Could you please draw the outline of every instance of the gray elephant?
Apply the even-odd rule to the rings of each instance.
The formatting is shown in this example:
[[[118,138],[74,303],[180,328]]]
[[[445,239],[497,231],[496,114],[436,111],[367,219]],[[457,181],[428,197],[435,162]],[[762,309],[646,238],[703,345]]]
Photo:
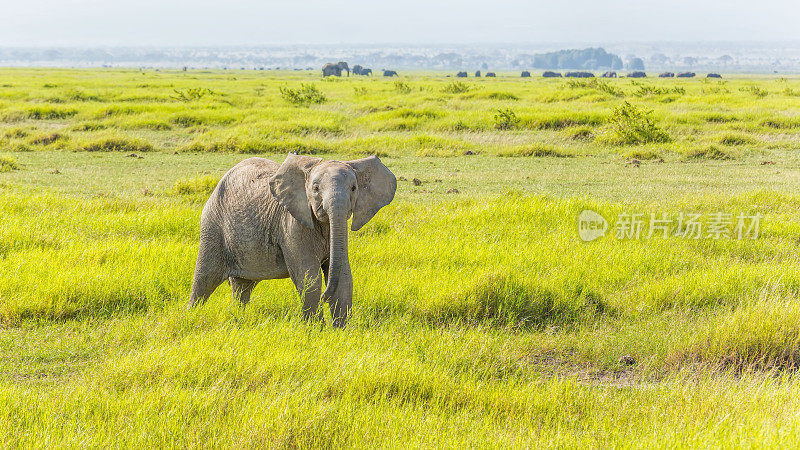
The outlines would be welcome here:
[[[341,61],[335,64],[333,63],[328,63],[324,65],[322,69],[323,77],[332,76],[341,76],[342,70],[347,71],[348,77],[350,74],[350,70],[347,62]]]
[[[234,297],[246,306],[252,290],[259,281],[289,277],[303,297],[303,316],[307,320],[316,314],[321,300],[328,301],[334,326],[345,326],[352,303],[352,276],[348,258],[347,222],[352,213],[351,230],[361,229],[381,208],[392,202],[397,186],[396,178],[376,156],[350,161],[324,161],[320,158],[290,154],[282,164],[262,158],[250,158],[239,163],[224,175],[205,204],[201,217],[200,244],[189,303],[190,307],[204,302],[223,281],[229,279]],[[323,292],[323,273],[327,284]]]

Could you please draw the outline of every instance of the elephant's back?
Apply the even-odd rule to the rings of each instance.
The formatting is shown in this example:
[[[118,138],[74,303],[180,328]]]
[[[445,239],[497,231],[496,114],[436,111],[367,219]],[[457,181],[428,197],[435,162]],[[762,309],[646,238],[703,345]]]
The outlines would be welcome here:
[[[239,163],[228,171],[222,178],[215,189],[206,208],[214,212],[208,217],[222,238],[227,269],[231,274],[248,279],[262,279],[282,277],[285,270],[281,252],[279,248],[281,232],[281,219],[280,208],[269,189],[269,180],[281,164],[262,158],[249,158]]]

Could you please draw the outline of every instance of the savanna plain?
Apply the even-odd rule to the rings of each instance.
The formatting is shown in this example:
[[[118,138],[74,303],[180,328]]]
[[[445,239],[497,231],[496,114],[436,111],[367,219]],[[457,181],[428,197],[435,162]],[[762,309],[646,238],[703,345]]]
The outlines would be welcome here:
[[[396,78],[354,76],[322,80],[318,72],[0,69],[0,442],[9,447],[182,447],[186,446],[301,447],[539,447],[797,446],[800,442],[800,194],[800,77],[727,75],[722,79],[546,79],[499,72],[497,78],[450,79],[442,73],[408,73]],[[219,178],[236,163],[253,155],[281,161],[289,151],[345,161],[376,153],[399,179],[395,200],[349,240],[354,279],[354,309],[346,329],[300,321],[300,299],[288,279],[260,282],[248,307],[241,310],[224,284],[202,308],[186,309],[198,245],[200,210]],[[578,235],[578,214],[595,210],[611,223],[606,236],[586,243]],[[640,213],[645,222],[640,237],[617,235],[617,218]],[[699,214],[702,225],[698,240],[679,234],[678,215]],[[738,216],[761,217],[759,235],[735,236]],[[711,221],[730,213],[730,234],[713,237]],[[671,218],[668,230],[650,234],[650,213]]]

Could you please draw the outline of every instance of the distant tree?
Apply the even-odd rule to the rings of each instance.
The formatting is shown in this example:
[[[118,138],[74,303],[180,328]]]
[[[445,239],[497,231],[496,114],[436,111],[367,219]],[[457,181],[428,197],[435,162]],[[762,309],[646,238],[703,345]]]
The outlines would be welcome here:
[[[604,68],[617,69],[622,68],[622,60],[616,55],[607,52],[601,48],[588,48],[584,49],[572,49],[533,55],[533,67],[543,69],[579,69],[592,70]]]
[[[721,63],[726,64],[728,64],[734,61],[734,58],[729,55],[726,54],[721,56],[718,59]]]
[[[693,57],[684,57],[683,59],[683,63],[688,66],[692,66],[696,64],[697,64],[698,61],[697,58]]]
[[[658,65],[662,65],[666,64],[669,60],[667,56],[662,53],[656,53],[652,55],[651,54],[650,60],[653,64]]]
[[[628,61],[628,69],[634,71],[644,71],[645,69],[644,62],[641,58],[637,57],[634,57]]]

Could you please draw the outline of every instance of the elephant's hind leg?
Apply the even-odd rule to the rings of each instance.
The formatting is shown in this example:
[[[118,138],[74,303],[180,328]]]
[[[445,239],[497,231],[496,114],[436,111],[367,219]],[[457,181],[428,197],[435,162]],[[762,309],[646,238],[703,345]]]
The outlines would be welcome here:
[[[225,268],[221,243],[215,242],[211,242],[206,233],[201,232],[201,239],[198,258],[195,270],[189,304],[190,308],[199,304],[203,304],[214,291],[226,278]]]
[[[229,279],[231,286],[234,299],[239,301],[244,308],[250,300],[251,292],[258,282],[231,276]]]

